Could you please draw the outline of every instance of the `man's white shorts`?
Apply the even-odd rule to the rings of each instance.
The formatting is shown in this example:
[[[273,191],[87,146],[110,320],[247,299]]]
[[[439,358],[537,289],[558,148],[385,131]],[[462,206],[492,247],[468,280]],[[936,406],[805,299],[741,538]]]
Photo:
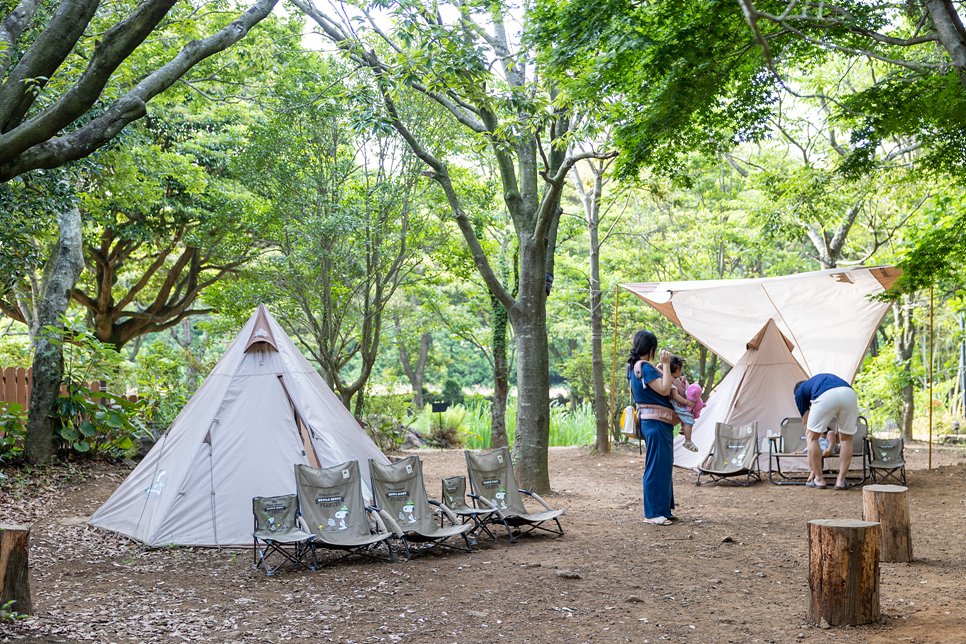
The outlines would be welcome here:
[[[807,430],[818,433],[824,433],[831,424],[833,418],[837,419],[838,431],[843,434],[852,435],[856,433],[858,416],[857,395],[851,387],[838,387],[826,391],[811,402]]]

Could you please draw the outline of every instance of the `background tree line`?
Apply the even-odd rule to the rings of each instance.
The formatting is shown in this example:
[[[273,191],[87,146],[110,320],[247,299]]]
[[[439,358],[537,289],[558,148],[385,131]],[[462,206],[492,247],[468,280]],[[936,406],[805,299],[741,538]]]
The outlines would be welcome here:
[[[951,3],[759,3],[719,0],[673,5],[617,1],[541,2],[520,10],[498,2],[430,5],[415,1],[332,4],[295,0],[285,13],[271,14],[274,3],[114,4],[65,0],[52,8],[26,0],[5,5],[0,30],[0,202],[5,224],[0,239],[4,365],[33,365],[34,388],[24,445],[26,459],[45,462],[77,441],[65,439],[57,392],[65,376],[64,350],[87,346],[117,390],[133,388],[159,403],[145,406],[159,423],[169,422],[254,306],[264,301],[354,414],[416,414],[428,386],[455,398],[474,385],[491,397],[492,445],[508,443],[506,405],[514,391],[514,453],[522,485],[544,492],[551,485],[546,467],[552,385],[564,386],[571,405],[592,404],[598,450],[609,450],[615,288],[619,282],[766,276],[862,263],[900,263],[906,271],[858,381],[864,403],[880,428],[894,425],[908,436],[925,408],[925,289],[936,292],[940,406],[961,418],[963,383],[957,380],[963,299],[964,66],[961,18]],[[709,391],[729,367],[653,312],[624,298],[617,330],[619,363],[633,329],[648,325],[688,360],[689,374]],[[84,409],[75,412],[91,433],[113,418]],[[409,389],[410,411],[388,393]]]

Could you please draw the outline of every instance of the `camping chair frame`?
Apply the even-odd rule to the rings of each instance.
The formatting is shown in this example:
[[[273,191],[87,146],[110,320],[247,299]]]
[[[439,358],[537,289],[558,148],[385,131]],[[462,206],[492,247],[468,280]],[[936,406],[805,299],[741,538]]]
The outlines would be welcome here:
[[[394,553],[388,540],[394,536],[392,532],[384,532],[389,526],[376,517],[376,524],[381,527],[377,536],[383,537],[378,541],[371,543],[352,546],[348,545],[337,545],[325,542],[314,542],[310,544],[313,565],[312,570],[317,570],[354,556],[391,563],[395,561]],[[321,547],[327,550],[332,550],[340,554],[319,564],[316,550]],[[388,554],[384,555],[376,554],[374,549],[378,547],[380,543],[384,543]],[[366,506],[365,511],[379,518],[378,509],[370,506]],[[302,529],[309,528],[306,523]]]
[[[715,456],[713,447],[700,468],[699,466],[696,482],[697,487],[711,483],[728,482],[747,487],[751,485],[753,477],[758,482],[763,480],[758,465],[759,458],[761,454],[760,442],[757,437],[757,420],[750,425],[755,437],[754,444],[753,458],[746,458],[746,462],[754,463],[754,467],[742,467],[731,472],[711,470],[710,466]],[[721,426],[737,429],[732,426],[722,423],[717,423],[715,430],[716,435],[715,446],[718,442],[718,431]],[[708,480],[701,482],[702,475],[708,475]],[[745,474],[745,482],[741,482],[740,477]]]
[[[300,528],[306,532],[315,534],[315,539],[310,545],[314,570],[336,563],[351,556],[356,556],[393,563],[395,559],[390,540],[393,536],[400,537],[402,533],[389,516],[381,513],[376,507],[361,505],[367,517],[361,520],[366,521],[366,530],[368,530],[368,516],[372,517],[377,527],[377,533],[360,539],[354,543],[348,541],[341,543],[319,536],[310,526],[302,511],[298,517]],[[295,464],[296,485],[298,492],[299,509],[302,510],[306,501],[303,497],[304,491],[300,484],[299,469],[303,468],[306,472],[316,471],[322,473],[335,470],[350,471],[349,482],[354,477],[360,499],[362,495],[362,485],[357,461],[350,461],[332,468],[320,469],[305,465]],[[338,557],[319,563],[317,553],[319,547],[341,553]],[[384,543],[387,551],[386,555],[377,554],[374,550]],[[325,486],[315,485],[322,490]]]
[[[555,510],[537,494],[527,490],[516,488],[517,492],[524,494],[536,501],[544,507],[545,511],[538,514],[503,512],[490,501],[481,495],[471,462],[471,456],[469,450],[463,450],[466,458],[471,491],[467,496],[472,499],[476,508],[482,510],[491,510],[495,512],[484,523],[502,523],[506,529],[512,544],[520,537],[538,530],[561,537],[564,533],[558,517],[564,514],[565,510]],[[515,489],[515,481],[508,447],[503,447],[479,456],[487,457],[501,453],[504,459],[505,478],[507,485],[512,485]],[[542,525],[551,520],[558,526],[556,530]],[[512,528],[517,528],[516,536]],[[528,529],[522,531],[523,526]]]
[[[388,465],[383,465],[369,459],[371,486],[374,497],[374,506],[387,524],[391,523],[393,532],[401,540],[408,559],[430,552],[439,547],[468,552],[475,543],[470,541],[467,533],[471,532],[474,526],[460,521],[456,514],[440,502],[428,499],[425,488],[422,472],[421,461],[417,455],[412,455]],[[424,521],[421,528],[415,525],[407,530],[408,524],[397,522],[386,509],[388,498],[381,493],[382,488],[392,484],[404,486],[410,485],[412,494],[406,498],[420,497],[411,502],[421,504],[424,499],[430,508],[435,508],[440,514],[440,524],[435,526],[435,518],[430,520],[432,527],[428,529]],[[462,546],[447,541],[452,537],[461,537],[466,545]],[[428,544],[428,547],[413,551],[409,544]],[[386,478],[378,479],[380,475],[397,479],[392,483]],[[449,519],[451,526],[445,526],[445,519]]]
[[[865,439],[865,448],[867,452],[869,472],[869,478],[874,484],[891,480],[906,486],[907,482],[904,454],[904,439],[900,437],[891,439],[882,439],[867,435]],[[877,456],[878,444],[896,440],[899,446],[897,464],[890,464]],[[877,474],[882,475],[877,480]]]
[[[461,475],[453,477],[442,479],[442,496],[444,500],[451,496],[447,490],[447,483],[452,480],[458,495],[458,499],[451,499],[454,504],[443,504],[464,523],[471,520],[475,527],[470,533],[475,539],[479,537],[481,532],[485,532],[491,540],[497,541],[497,537],[490,531],[487,525],[488,521],[480,518],[492,519],[495,512],[494,508],[479,509],[478,507],[469,507],[464,500],[466,492],[466,476]],[[431,499],[430,503],[434,503]]]
[[[807,464],[807,453],[804,448],[800,451],[787,452],[787,447],[783,443],[789,428],[795,425],[801,426],[801,419],[796,417],[789,417],[782,421],[783,434],[765,437],[769,442],[769,463],[768,476],[771,483],[777,485],[804,485],[808,482],[809,470],[793,473],[783,472],[781,468],[781,458],[788,458],[804,459]],[[846,480],[853,485],[862,485],[869,477],[867,470],[867,454],[866,441],[868,424],[864,417],[859,416],[857,420],[858,425],[856,433],[853,437],[853,463],[857,457],[861,463],[861,477],[857,479],[853,477],[846,476]],[[838,459],[835,455],[823,458],[823,473],[836,473],[829,465],[828,459]],[[835,427],[829,427],[826,431],[833,431]],[[775,480],[776,473],[781,480]],[[806,430],[802,427],[803,437]],[[857,440],[862,441],[857,444]]]
[[[311,570],[315,569],[304,562],[306,556],[312,547],[314,536],[298,528],[290,528],[269,537],[262,531],[260,535],[259,516],[258,512],[260,503],[268,503],[276,501],[280,503],[290,502],[297,505],[296,495],[286,495],[277,497],[253,497],[253,569],[264,568],[267,576],[272,576],[278,569],[287,564]],[[272,567],[269,563],[269,558],[274,554],[280,555],[281,561]]]

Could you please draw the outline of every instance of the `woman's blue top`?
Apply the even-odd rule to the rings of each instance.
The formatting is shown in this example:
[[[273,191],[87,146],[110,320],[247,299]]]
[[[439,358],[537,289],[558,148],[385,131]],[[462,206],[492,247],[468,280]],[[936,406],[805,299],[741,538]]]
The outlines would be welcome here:
[[[646,383],[664,378],[660,372],[652,365],[646,362],[641,365],[642,376],[639,380],[633,373],[633,365],[628,365],[627,372],[630,382],[632,395],[636,403],[640,404],[659,405],[672,408],[669,397],[662,396],[646,385]]]

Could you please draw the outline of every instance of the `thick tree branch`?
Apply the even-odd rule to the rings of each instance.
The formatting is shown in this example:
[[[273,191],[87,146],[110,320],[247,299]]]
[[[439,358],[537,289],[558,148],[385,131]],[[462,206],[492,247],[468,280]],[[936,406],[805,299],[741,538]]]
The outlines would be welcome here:
[[[23,31],[30,22],[40,4],[40,0],[23,0],[0,24],[0,81],[5,78],[17,46]]]
[[[16,126],[0,135],[0,164],[5,164],[25,150],[52,137],[86,113],[100,97],[106,85],[116,70],[165,17],[177,0],[147,0],[139,5],[132,14],[109,29],[100,41],[96,41],[93,53],[87,67],[75,84],[68,89],[53,105],[23,124],[18,123],[27,110],[11,115],[16,121],[7,124]],[[32,102],[37,93],[29,92]]]
[[[0,182],[4,182],[33,169],[58,167],[66,162],[83,158],[107,143],[129,123],[146,115],[146,103],[178,81],[180,77],[200,61],[227,48],[245,36],[253,26],[263,20],[272,10],[279,0],[259,0],[236,20],[207,38],[190,42],[168,63],[150,74],[103,113],[81,128],[65,135],[38,143],[21,152],[8,162],[0,163]]]
[[[36,98],[38,92],[54,74],[70,53],[99,6],[99,0],[63,0],[42,32],[22,56],[0,88],[0,134],[4,134],[18,126]],[[0,156],[5,148],[4,138],[0,136]]]

